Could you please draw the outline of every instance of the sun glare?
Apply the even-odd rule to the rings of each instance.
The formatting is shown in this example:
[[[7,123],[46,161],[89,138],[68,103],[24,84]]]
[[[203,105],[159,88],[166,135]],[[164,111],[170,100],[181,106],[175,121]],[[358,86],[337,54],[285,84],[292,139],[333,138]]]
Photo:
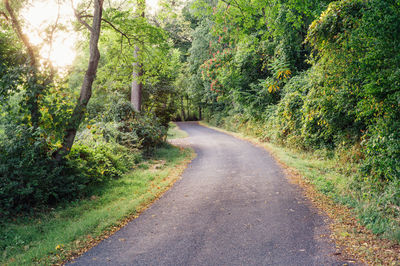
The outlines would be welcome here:
[[[76,20],[75,19],[70,1],[54,0],[31,0],[30,3],[21,13],[25,22],[24,31],[34,45],[40,47],[40,55],[45,59],[49,58],[54,66],[60,68],[64,68],[71,65],[76,55],[75,49],[74,49],[78,34],[73,31],[71,22]],[[63,31],[57,30],[53,37],[52,47],[44,41],[48,38],[47,29],[56,23],[56,22],[66,27]],[[150,12],[155,12],[158,8],[158,0],[147,0],[146,2]],[[75,5],[80,0],[74,0]]]
[[[73,31],[70,22],[74,19],[73,15],[73,11],[69,3],[56,4],[58,1],[51,0],[39,1],[34,1],[21,12],[26,23],[24,29],[25,33],[33,44],[39,47],[40,51],[40,55],[44,58],[49,58],[52,63],[55,67],[62,68],[71,65],[75,57],[75,41],[77,37]],[[54,32],[52,45],[43,41],[48,38],[48,29],[57,23],[60,25],[64,25],[66,27],[64,31],[58,30]]]
[[[149,9],[150,12],[154,14],[157,11],[159,6],[158,5],[158,1],[160,0],[146,0],[146,4]]]

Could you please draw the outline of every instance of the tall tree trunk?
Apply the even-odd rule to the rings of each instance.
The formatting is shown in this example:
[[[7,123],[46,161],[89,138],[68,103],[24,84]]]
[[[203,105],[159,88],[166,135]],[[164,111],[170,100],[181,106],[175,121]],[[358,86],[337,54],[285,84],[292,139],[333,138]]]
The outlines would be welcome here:
[[[80,93],[80,96],[71,116],[68,122],[65,136],[61,148],[56,151],[53,155],[56,160],[59,161],[70,152],[76,135],[77,130],[84,117],[87,105],[91,97],[92,91],[92,85],[97,71],[98,63],[100,58],[100,54],[98,48],[98,43],[100,34],[101,26],[102,12],[103,4],[104,0],[94,0],[94,9],[93,22],[91,27],[87,26],[91,32],[90,39],[90,56],[88,66],[84,78]]]
[[[142,83],[141,78],[143,75],[143,68],[141,63],[139,62],[140,60],[139,56],[140,50],[139,45],[141,44],[137,44],[135,45],[134,54],[134,59],[132,75],[131,94],[131,103],[133,107],[136,112],[140,112],[142,108],[142,87],[143,87]],[[144,19],[145,17],[145,10],[146,4],[145,0],[137,0],[137,8],[136,13]]]
[[[140,63],[138,61],[139,46],[135,46],[134,54],[134,58],[135,62],[133,64],[132,80],[131,89],[131,104],[132,104],[135,111],[139,112],[141,111],[142,99],[142,81],[140,80],[142,76],[142,67]]]

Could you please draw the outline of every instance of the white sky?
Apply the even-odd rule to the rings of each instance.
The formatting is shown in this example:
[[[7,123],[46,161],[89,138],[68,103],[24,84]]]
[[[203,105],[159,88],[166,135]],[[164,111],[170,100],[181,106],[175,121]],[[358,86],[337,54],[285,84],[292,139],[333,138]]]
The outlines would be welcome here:
[[[58,0],[31,0],[29,5],[21,12],[26,23],[24,32],[28,35],[30,40],[34,45],[38,45],[42,44],[45,37],[43,31],[46,27],[46,26],[54,24],[57,18],[59,8],[57,4]],[[54,40],[50,58],[54,66],[59,67],[64,67],[71,65],[76,55],[74,48],[77,37],[73,32],[72,28],[65,32],[59,32],[54,36]],[[72,9],[70,5],[70,1],[59,1],[64,2],[60,7],[60,15],[59,22],[60,22],[66,25],[71,25],[70,21],[75,19]],[[153,13],[158,9],[158,0],[146,0],[147,6],[150,12]],[[47,46],[42,47],[40,52],[43,57],[47,58],[50,48]],[[74,3],[78,2],[80,0],[75,0]]]

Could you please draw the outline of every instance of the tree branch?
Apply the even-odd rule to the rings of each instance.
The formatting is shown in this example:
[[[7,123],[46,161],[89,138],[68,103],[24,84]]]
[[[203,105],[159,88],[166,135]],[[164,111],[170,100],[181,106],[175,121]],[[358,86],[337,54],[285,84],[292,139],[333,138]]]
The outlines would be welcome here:
[[[102,18],[102,22],[103,21],[106,23],[113,29],[117,32],[119,33],[128,40],[129,45],[132,45],[130,41],[132,40],[139,41],[141,40],[132,36],[127,35],[127,34],[118,28],[113,23],[108,20],[104,18]],[[82,17],[88,18],[92,18],[94,16],[90,15],[83,15]]]
[[[82,19],[82,18],[86,16],[84,16],[75,9],[73,4],[73,0],[71,0],[71,5],[74,12],[74,14],[78,21],[83,25],[92,33],[93,33],[93,29],[87,22]]]
[[[223,2],[227,4],[227,6],[230,6],[231,5],[238,8],[241,13],[243,17],[246,17],[242,8],[237,2],[236,0],[231,0],[237,5],[232,5],[232,3],[230,2],[225,1],[227,0],[220,0]]]
[[[37,62],[33,47],[26,35],[23,33],[19,22],[17,19],[13,9],[11,7],[8,0],[3,0],[4,5],[6,9],[10,16],[12,25],[16,32],[26,48],[30,59],[30,65],[33,69],[37,70]]]
[[[129,45],[131,45],[130,40],[132,39],[136,39],[132,37],[130,37],[125,33],[123,32],[114,25],[109,21],[103,18],[102,17],[102,21],[106,22],[109,25],[116,31],[119,33],[128,40]]]

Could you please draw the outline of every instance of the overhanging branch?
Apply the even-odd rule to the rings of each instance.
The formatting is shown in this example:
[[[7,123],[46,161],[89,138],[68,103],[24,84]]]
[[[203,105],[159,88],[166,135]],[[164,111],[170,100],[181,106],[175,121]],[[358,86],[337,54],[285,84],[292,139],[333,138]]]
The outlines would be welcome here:
[[[13,9],[11,7],[8,0],[3,0],[4,5],[11,19],[12,26],[15,30],[17,34],[27,50],[30,60],[30,64],[32,68],[36,70],[37,68],[37,63],[35,54],[32,46],[27,37],[22,31],[19,21],[17,19]],[[5,14],[4,15],[7,17]]]
[[[119,33],[128,40],[129,45],[131,45],[130,40],[132,39],[136,39],[132,37],[130,37],[125,33],[123,32],[114,25],[109,21],[103,18],[102,17],[102,21],[106,22],[109,26],[110,26],[116,31]]]
[[[119,33],[124,37],[126,38],[130,46],[131,45],[132,45],[130,41],[133,40],[138,41],[139,43],[140,39],[132,36],[130,36],[121,30],[110,21],[104,18],[102,18],[102,21],[106,23],[114,30]],[[91,18],[94,16],[90,15],[83,15],[80,17],[85,18]]]
[[[74,12],[74,14],[78,21],[83,25],[92,33],[93,33],[93,29],[87,22],[82,19],[84,17],[86,17],[80,13],[75,9],[73,4],[73,0],[71,0],[71,6]]]

